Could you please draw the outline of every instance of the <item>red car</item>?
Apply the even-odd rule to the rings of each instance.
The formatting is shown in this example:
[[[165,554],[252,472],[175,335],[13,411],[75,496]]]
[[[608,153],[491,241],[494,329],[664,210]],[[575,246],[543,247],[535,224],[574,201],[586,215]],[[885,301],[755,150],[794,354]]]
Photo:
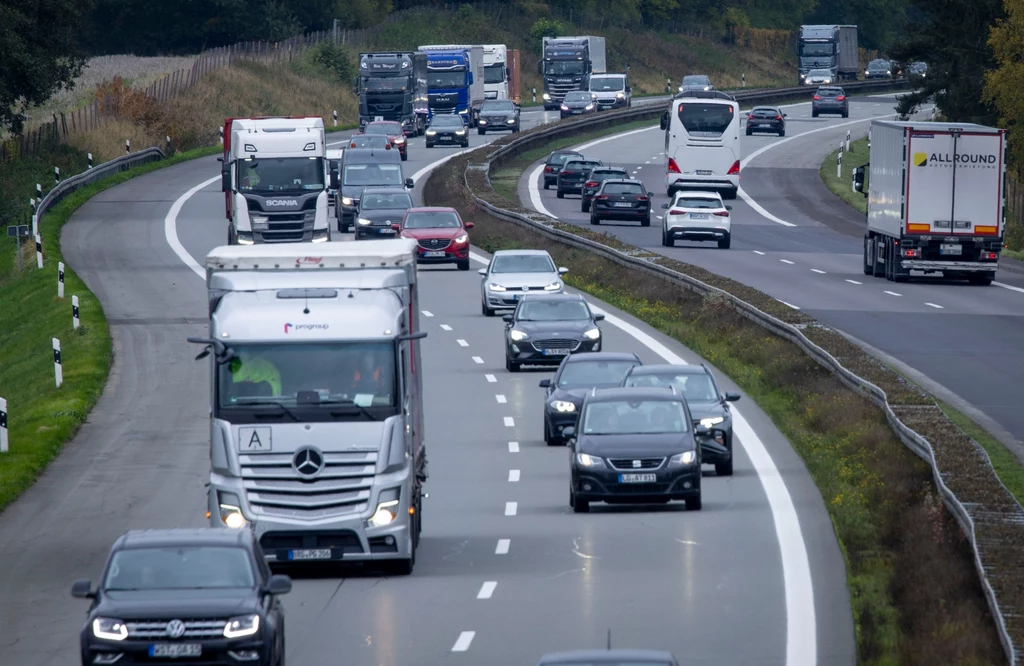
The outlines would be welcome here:
[[[393,147],[397,148],[400,153],[402,161],[408,160],[407,147],[407,140],[401,124],[393,121],[375,121],[367,123],[362,134],[373,135],[383,135],[387,137]]]
[[[473,228],[473,222],[463,222],[455,209],[443,207],[421,207],[408,209],[401,224],[394,226],[399,233],[399,237],[417,240],[419,245],[418,264],[438,264],[455,263],[460,271],[468,271],[470,266],[468,230]]]

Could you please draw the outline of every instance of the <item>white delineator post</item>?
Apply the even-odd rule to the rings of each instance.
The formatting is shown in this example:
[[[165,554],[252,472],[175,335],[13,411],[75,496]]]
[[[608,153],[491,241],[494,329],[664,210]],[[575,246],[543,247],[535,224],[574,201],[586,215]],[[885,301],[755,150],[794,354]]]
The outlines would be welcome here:
[[[337,127],[338,121],[338,115],[336,110],[334,110],[333,113],[333,125]]]
[[[848,130],[846,134],[845,145],[845,151],[850,151],[851,132]]]
[[[60,342],[58,338],[53,338],[52,341],[53,348],[54,366],[56,387],[60,388],[63,382]]]
[[[8,452],[9,448],[7,417],[7,404],[6,399],[0,397],[0,453],[4,453]]]
[[[72,295],[72,300],[73,329],[78,329],[80,326],[79,299],[77,295]]]
[[[842,170],[843,152],[844,151],[840,150],[837,157],[837,178],[841,179],[842,175]]]
[[[38,232],[35,236],[36,251],[37,261],[37,268],[42,270],[43,266],[42,241],[41,236]]]
[[[59,261],[58,266],[58,298],[64,299],[64,263]]]
[[[126,154],[130,154],[130,140],[126,139],[125,144]]]

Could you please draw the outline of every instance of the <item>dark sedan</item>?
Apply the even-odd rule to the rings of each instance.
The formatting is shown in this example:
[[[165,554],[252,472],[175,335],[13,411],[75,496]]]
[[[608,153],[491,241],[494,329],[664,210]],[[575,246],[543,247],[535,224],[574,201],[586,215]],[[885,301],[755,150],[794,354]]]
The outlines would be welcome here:
[[[618,649],[609,650],[573,650],[546,654],[541,659],[538,666],[679,666],[678,660],[669,652],[648,650]]]
[[[510,131],[514,133],[520,132],[520,109],[513,102],[506,100],[484,101],[479,112],[479,117],[477,122],[478,134],[483,135],[490,131]]]
[[[756,107],[748,114],[746,130],[746,135],[749,136],[755,132],[769,132],[774,133],[781,137],[785,136],[786,128],[786,120],[787,114],[774,107]]]
[[[590,173],[593,168],[604,166],[601,161],[582,158],[575,158],[566,161],[558,175],[556,187],[558,198],[563,198],[568,193],[581,193]]]
[[[113,544],[99,587],[94,591],[89,580],[75,581],[71,596],[92,600],[81,634],[81,664],[162,664],[177,663],[277,665],[283,663],[285,652],[284,612],[278,596],[288,593],[293,585],[287,576],[271,575],[264,563],[264,555],[251,530],[196,528],[186,529],[128,531]]]
[[[545,162],[543,173],[543,186],[546,191],[550,186],[557,185],[557,177],[565,163],[570,159],[575,158],[581,158],[585,157],[579,152],[568,150],[558,150],[551,152]]]
[[[590,211],[592,200],[603,182],[608,179],[629,180],[630,178],[628,173],[625,169],[613,167],[596,167],[591,170],[583,187],[581,193],[581,211],[585,213]]]
[[[465,147],[469,147],[468,129],[460,117],[456,115],[434,115],[425,133],[425,147],[431,148],[437,145],[459,145]]]
[[[710,430],[707,436],[698,438],[701,444],[703,464],[714,464],[717,476],[731,476],[733,472],[733,425],[729,403],[740,399],[740,395],[735,393],[721,393],[709,368],[701,365],[660,365],[640,366],[630,370],[623,382],[623,386],[674,388],[684,395],[695,426],[702,425]]]
[[[597,96],[589,91],[579,91],[567,92],[560,106],[560,118],[563,119],[570,117],[585,115],[596,113],[597,109]]]
[[[505,338],[505,356],[506,370],[517,373],[522,365],[559,365],[565,356],[575,353],[601,351],[601,332],[596,323],[604,319],[604,315],[593,313],[581,294],[532,294],[520,302],[514,313],[502,317],[506,323]]]
[[[886,79],[893,78],[893,65],[892,61],[884,59],[876,59],[869,62],[868,66],[865,72],[865,79]]]
[[[630,368],[642,364],[638,356],[632,353],[589,352],[565,356],[553,379],[541,379],[539,386],[546,389],[544,416],[544,440],[549,446],[565,444],[563,432],[566,427],[575,425],[579,409],[585,394],[595,388],[609,388],[618,387]]]
[[[591,502],[645,504],[684,500],[688,511],[702,509],[701,484],[701,452],[695,437],[707,431],[703,426],[694,427],[685,399],[680,393],[659,388],[643,388],[629,387],[588,392],[583,399],[577,426],[571,426],[564,431],[571,448],[570,505],[576,513],[588,513]]]
[[[635,180],[607,180],[602,183],[600,188],[594,197],[591,212],[591,224],[597,225],[603,220],[630,220],[639,221],[642,227],[649,227],[651,223],[651,200],[654,193],[646,191],[642,183]]]
[[[833,114],[840,115],[846,119],[849,115],[849,100],[842,87],[835,86],[831,87],[819,87],[812,99],[812,117],[817,117],[821,114]]]
[[[354,230],[354,240],[360,240],[376,238],[394,238],[398,232],[392,227],[402,222],[407,210],[413,207],[412,198],[404,188],[378,187],[364,189],[360,202],[360,207]]]

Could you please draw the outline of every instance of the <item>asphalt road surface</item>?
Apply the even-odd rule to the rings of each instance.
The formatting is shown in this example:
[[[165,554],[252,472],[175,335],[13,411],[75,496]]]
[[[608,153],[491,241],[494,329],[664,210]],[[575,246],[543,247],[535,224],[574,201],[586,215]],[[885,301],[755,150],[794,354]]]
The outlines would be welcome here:
[[[690,513],[680,506],[634,509],[597,506],[591,514],[575,516],[568,507],[568,452],[542,443],[542,379],[551,371],[508,373],[503,369],[502,322],[479,315],[479,276],[441,267],[421,270],[428,446],[431,470],[417,568],[411,577],[380,577],[371,572],[335,571],[298,579],[286,599],[289,664],[307,666],[424,666],[452,664],[530,666],[546,651],[604,646],[610,629],[613,645],[670,649],[693,665],[852,666],[856,660],[844,564],[821,498],[791,446],[749,398],[737,404],[736,475],[720,479],[706,472],[704,510]],[[208,367],[185,338],[206,333],[206,291],[198,267],[207,251],[226,239],[218,162],[209,157],[140,177],[96,196],[75,214],[61,238],[66,258],[102,301],[116,346],[112,379],[89,421],[38,483],[0,517],[0,663],[21,666],[74,665],[86,604],[68,595],[73,579],[98,577],[111,542],[126,529],[204,525],[209,438]],[[607,350],[633,351],[650,362],[700,362],[696,355],[619,311],[596,303],[609,317],[603,325]],[[428,168],[458,149],[424,149],[422,138],[413,140],[406,170],[422,187]],[[555,115],[525,111],[524,127]],[[473,146],[495,137],[470,134]],[[722,390],[738,389],[721,375]]]
[[[1004,260],[992,287],[978,287],[920,277],[901,285],[864,275],[861,269],[864,218],[825,188],[818,173],[823,160],[851,132],[854,139],[865,136],[872,118],[892,116],[895,96],[852,97],[849,119],[825,116],[811,119],[809,103],[787,105],[787,137],[762,134],[742,137],[741,196],[732,202],[732,249],[720,251],[714,243],[679,242],[674,249],[661,246],[661,218],[655,217],[648,229],[635,222],[602,221],[600,231],[614,234],[628,243],[704,268],[756,288],[868,344],[925,385],[975,418],[1024,458],[1024,413],[1019,406],[1024,390],[1024,278],[1016,262]],[[653,204],[656,217],[668,201],[665,188],[664,133],[657,126],[584,144],[583,152],[608,164],[625,167],[656,195]],[[581,212],[578,194],[557,200],[554,189],[543,191],[539,170],[535,165],[526,171],[518,187],[524,205],[590,229],[589,215]]]

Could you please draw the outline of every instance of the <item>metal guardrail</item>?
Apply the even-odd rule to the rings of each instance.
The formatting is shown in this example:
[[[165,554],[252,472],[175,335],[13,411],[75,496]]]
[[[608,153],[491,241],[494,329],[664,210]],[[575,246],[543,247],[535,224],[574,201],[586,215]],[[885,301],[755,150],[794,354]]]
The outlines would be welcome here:
[[[884,390],[850,371],[836,358],[805,336],[801,329],[764,312],[727,292],[681,273],[583,237],[551,227],[549,217],[540,213],[522,214],[499,207],[479,197],[470,187],[467,175],[471,170],[489,172],[492,164],[505,160],[554,138],[657,116],[664,112],[660,106],[646,105],[642,107],[612,112],[583,119],[560,123],[514,138],[488,154],[486,163],[468,164],[463,180],[475,203],[496,218],[517,224],[556,242],[591,252],[625,268],[644,271],[702,295],[716,294],[727,300],[746,318],[796,345],[813,359],[836,375],[845,385],[870,399],[883,410],[891,427],[905,446],[929,464],[934,481],[946,505],[971,543],[975,566],[1009,664],[1017,666],[1019,650],[1007,628],[1007,619],[1020,615],[1020,610],[1001,605],[989,578],[984,556],[984,544],[977,535],[977,521],[996,520],[1024,524],[1024,510],[998,477],[985,450],[972,440],[977,455],[987,466],[1016,511],[1014,515],[998,514],[980,504],[965,506],[947,486],[937,462],[935,451],[927,439],[902,422],[889,403]],[[781,99],[792,99],[812,95],[813,87],[808,87],[734,94],[738,101],[766,103]],[[909,87],[909,82],[883,81],[848,84],[843,87],[849,92],[871,92]]]

